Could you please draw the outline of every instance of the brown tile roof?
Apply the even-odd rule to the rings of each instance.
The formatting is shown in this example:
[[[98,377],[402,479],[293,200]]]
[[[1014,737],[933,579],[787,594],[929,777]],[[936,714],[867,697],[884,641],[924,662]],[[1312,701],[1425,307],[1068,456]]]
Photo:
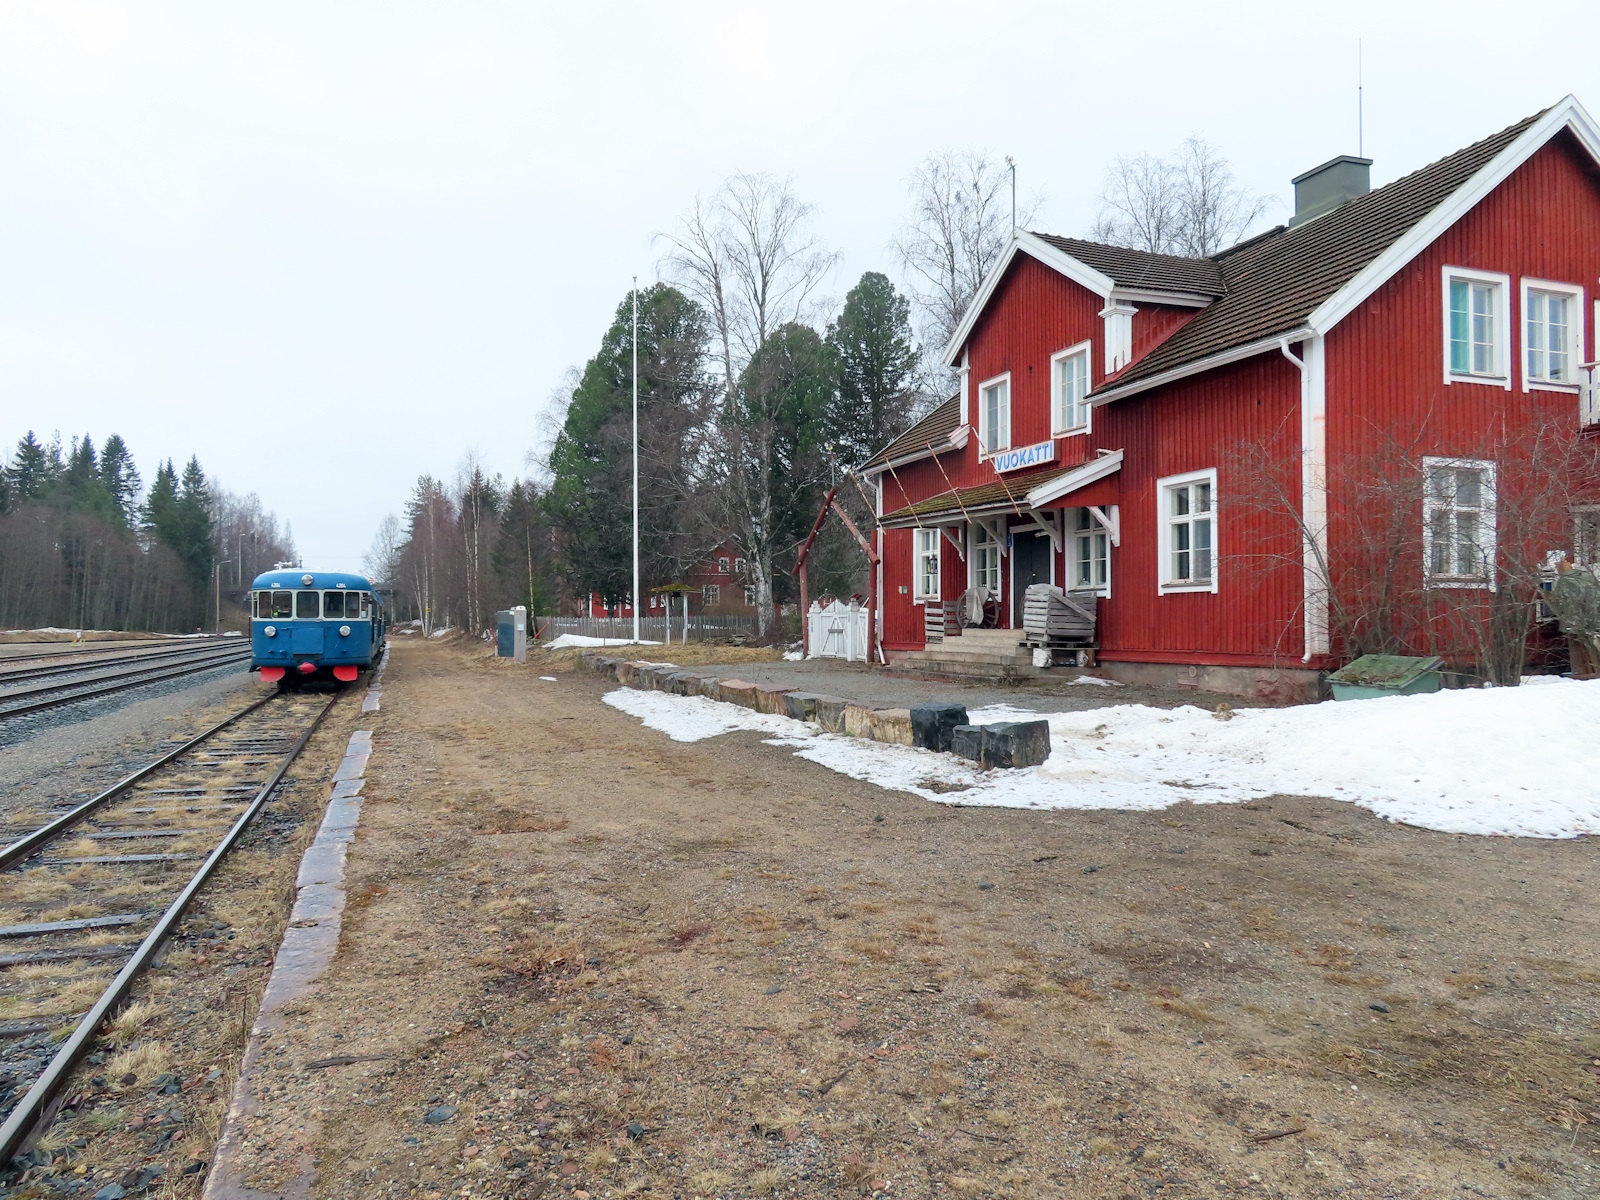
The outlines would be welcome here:
[[[1067,467],[1012,476],[967,488],[949,490],[886,514],[882,519],[883,524],[913,524],[917,518],[929,519],[961,514],[963,510],[980,510],[998,507],[1010,510],[1014,503],[1018,510],[1027,511],[1029,507],[1026,500],[1027,492],[1079,468]]]
[[[1149,253],[1145,251],[1041,233],[1034,234],[1042,240],[1114,280],[1118,287],[1183,292],[1214,296],[1223,295],[1225,290],[1217,263],[1211,259]]]
[[[1226,293],[1144,358],[1107,383],[1105,391],[1241,346],[1300,328],[1311,313],[1452,194],[1542,116],[1542,112],[1304,224],[1277,228],[1220,254],[1211,261],[1219,268]]]
[[[955,394],[939,405],[864,463],[860,469],[867,470],[910,454],[926,452],[931,444],[935,447],[945,446],[951,434],[960,426],[960,396]]]

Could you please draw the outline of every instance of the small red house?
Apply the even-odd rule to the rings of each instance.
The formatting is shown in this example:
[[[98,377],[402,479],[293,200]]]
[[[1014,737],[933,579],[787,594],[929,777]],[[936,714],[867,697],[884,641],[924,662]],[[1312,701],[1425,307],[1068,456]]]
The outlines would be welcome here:
[[[877,487],[881,568],[880,634],[890,659],[924,648],[925,607],[984,587],[999,602],[995,625],[1019,629],[1026,584],[1052,582],[1093,601],[1098,613],[1099,661],[1113,677],[1251,694],[1310,694],[1341,651],[1330,636],[1328,562],[1361,535],[1360,495],[1345,491],[1350,464],[1407,431],[1425,479],[1418,487],[1419,568],[1436,588],[1494,588],[1496,489],[1511,486],[1484,455],[1485,434],[1553,420],[1575,430],[1598,419],[1586,383],[1600,284],[1600,129],[1573,98],[1375,191],[1368,190],[1370,161],[1342,156],[1296,179],[1296,214],[1289,223],[1207,259],[1161,256],[1069,238],[1020,231],[982,286],[944,353],[960,391],[865,464]],[[1262,475],[1287,498],[1280,516],[1239,498],[1262,491]],[[1290,565],[1274,572],[1249,568],[1245,551]]]
[[[690,598],[691,611],[696,614],[753,618],[756,613],[754,587],[749,581],[746,559],[730,540],[717,547],[686,573],[683,581],[697,590]],[[632,605],[626,599],[608,607],[599,593],[593,593],[585,601],[583,615],[595,618],[632,618]],[[650,595],[643,616],[662,617],[666,615],[665,600],[661,595]],[[674,620],[682,615],[682,602],[675,599],[673,603]]]

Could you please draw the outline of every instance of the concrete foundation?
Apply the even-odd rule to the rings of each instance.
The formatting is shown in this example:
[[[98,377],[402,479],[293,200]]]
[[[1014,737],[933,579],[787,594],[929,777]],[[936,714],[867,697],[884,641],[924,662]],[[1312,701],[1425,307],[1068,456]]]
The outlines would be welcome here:
[[[1107,661],[1100,659],[1100,674],[1126,684],[1183,689],[1269,701],[1294,702],[1317,702],[1323,695],[1322,673],[1311,669],[1291,667],[1241,667]]]

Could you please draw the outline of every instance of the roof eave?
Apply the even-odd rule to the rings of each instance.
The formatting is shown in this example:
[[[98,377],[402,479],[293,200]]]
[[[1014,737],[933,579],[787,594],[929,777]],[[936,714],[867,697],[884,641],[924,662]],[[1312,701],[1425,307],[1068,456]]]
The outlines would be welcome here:
[[[1600,128],[1575,97],[1569,93],[1495,157],[1311,313],[1306,324],[1317,334],[1326,334],[1483,199],[1563,128],[1570,130],[1595,161],[1600,165]]]
[[[1308,326],[1303,325],[1284,332],[1274,334],[1262,339],[1226,349],[1215,354],[1180,365],[1147,377],[1091,394],[1087,398],[1089,405],[1097,407],[1225,365],[1278,349],[1286,342],[1291,343],[1306,340],[1316,332]]]

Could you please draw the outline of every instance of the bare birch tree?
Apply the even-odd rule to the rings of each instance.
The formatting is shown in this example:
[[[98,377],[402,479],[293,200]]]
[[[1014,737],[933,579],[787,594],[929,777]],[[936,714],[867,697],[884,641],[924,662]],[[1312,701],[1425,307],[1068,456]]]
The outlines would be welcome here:
[[[741,173],[728,178],[710,201],[699,199],[676,233],[662,235],[670,247],[663,264],[668,274],[707,310],[725,392],[716,451],[723,477],[724,514],[747,557],[761,635],[767,634],[773,615],[773,569],[776,498],[772,490],[775,425],[770,419],[750,419],[735,401],[741,375],[778,329],[813,316],[817,292],[839,258],[811,230],[812,209],[792,192],[789,181],[762,174]]]
[[[1100,200],[1102,208],[1089,236],[1094,240],[1157,253],[1207,258],[1238,242],[1275,202],[1273,198],[1256,195],[1237,181],[1227,161],[1216,148],[1197,136],[1191,136],[1178,150],[1164,157],[1146,154],[1116,157],[1107,169]]]
[[[910,293],[918,313],[919,335],[936,363],[982,283],[1004,252],[1012,233],[1009,170],[982,151],[944,152],[928,156],[911,175],[912,216],[892,246],[910,281]],[[1038,198],[1018,209],[1018,226],[1031,223]]]

